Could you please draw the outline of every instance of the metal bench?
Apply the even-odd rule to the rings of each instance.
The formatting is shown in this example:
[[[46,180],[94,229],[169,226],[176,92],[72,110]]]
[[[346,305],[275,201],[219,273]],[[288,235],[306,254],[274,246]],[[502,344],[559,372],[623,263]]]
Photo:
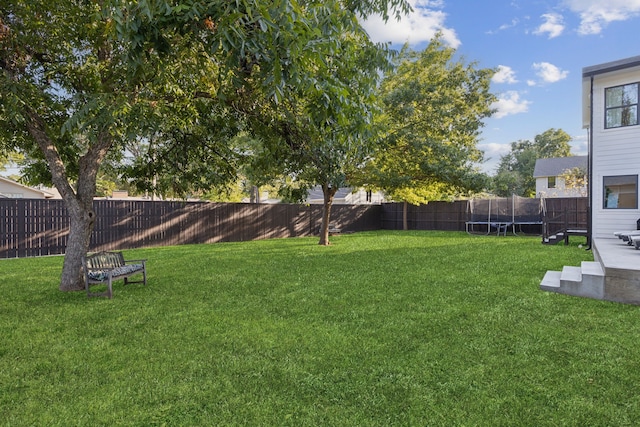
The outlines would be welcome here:
[[[113,252],[104,251],[83,257],[83,261],[82,259],[85,281],[85,286],[88,298],[94,296],[106,296],[111,299],[113,295],[112,284],[114,280],[124,279],[124,284],[135,283],[143,283],[146,287],[146,260],[125,260],[121,252]],[[99,284],[108,286],[106,292],[92,293],[90,290],[90,286]],[[142,274],[142,280],[134,281],[129,281],[129,277],[137,274]]]

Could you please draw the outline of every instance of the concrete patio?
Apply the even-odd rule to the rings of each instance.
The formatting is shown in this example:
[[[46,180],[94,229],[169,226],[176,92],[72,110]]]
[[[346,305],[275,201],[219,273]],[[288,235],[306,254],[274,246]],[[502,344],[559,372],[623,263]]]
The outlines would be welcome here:
[[[570,295],[631,304],[640,304],[640,251],[616,238],[600,238],[593,241],[594,262],[584,262],[579,266],[565,266],[562,271],[547,271],[540,285],[542,290]]]

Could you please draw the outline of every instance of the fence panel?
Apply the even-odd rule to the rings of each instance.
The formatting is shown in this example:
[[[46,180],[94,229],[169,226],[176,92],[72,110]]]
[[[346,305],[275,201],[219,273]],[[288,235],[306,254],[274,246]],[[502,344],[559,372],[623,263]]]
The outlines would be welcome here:
[[[431,202],[425,205],[416,206],[412,205],[407,205],[407,220],[409,229],[422,230],[465,231],[465,222],[469,220],[468,201],[455,201],[453,202]],[[546,208],[545,220],[549,220],[553,226],[558,221],[556,228],[560,229],[564,224],[564,212],[568,214],[568,225],[573,228],[586,229],[588,214],[588,198],[549,198],[544,200]],[[382,218],[381,223],[382,229],[399,230],[403,229],[403,203],[384,203],[382,207]],[[560,216],[563,219],[552,219]]]
[[[322,205],[209,203],[203,202],[130,201],[100,200],[93,202],[97,217],[90,244],[91,251],[126,249],[145,247],[310,236],[318,233],[322,216]],[[65,251],[69,229],[69,220],[62,200],[5,199],[0,201],[0,258],[10,258],[61,254]],[[332,211],[332,223],[343,231],[350,232],[382,229],[402,230],[403,203],[386,203],[382,205],[334,205]],[[464,231],[468,215],[468,201],[434,202],[419,206],[408,205],[407,217],[409,230]],[[546,199],[546,218],[550,219],[567,213],[570,227],[587,228],[587,198],[564,198],[560,199]]]
[[[90,251],[130,249],[144,247],[236,241],[317,235],[322,217],[322,205],[208,203],[202,202],[131,201],[100,200],[94,202],[96,221],[90,244]],[[0,201],[0,258],[11,258],[61,254],[65,252],[69,231],[69,219],[62,200],[6,199]],[[335,205],[332,212],[332,222],[345,231],[362,231],[379,229],[382,214],[380,205],[355,206]]]
[[[467,220],[467,201],[457,201],[451,202],[438,201],[418,206],[407,204],[407,217],[408,229],[417,230],[465,231],[465,223]],[[384,203],[383,210],[382,229],[403,230],[403,215],[404,203]]]
[[[551,198],[545,199],[545,223],[547,234],[551,235],[565,228],[586,230],[588,225],[588,198],[584,197],[578,197],[576,198]]]

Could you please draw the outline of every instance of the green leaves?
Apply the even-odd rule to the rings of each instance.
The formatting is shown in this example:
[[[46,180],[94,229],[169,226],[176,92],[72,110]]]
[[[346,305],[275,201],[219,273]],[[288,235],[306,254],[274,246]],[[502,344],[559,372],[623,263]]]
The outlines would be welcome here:
[[[491,115],[490,105],[496,99],[489,91],[489,83],[494,71],[489,69],[477,69],[474,64],[467,65],[460,61],[454,60],[455,50],[443,45],[440,38],[436,37],[423,52],[415,52],[405,46],[396,59],[397,69],[387,75],[380,87],[383,110],[378,122],[382,135],[382,142],[362,180],[373,186],[384,189],[392,198],[418,204],[471,190],[479,191],[484,182],[474,164],[482,159],[482,154],[476,147],[479,129],[483,124],[483,119]]]
[[[282,174],[296,177],[295,185],[329,184],[336,187],[345,184],[352,170],[362,165],[370,153],[373,113],[375,109],[375,88],[382,70],[389,68],[388,51],[384,46],[372,44],[352,12],[343,8],[339,2],[310,3],[296,13],[291,23],[303,29],[287,54],[272,53],[282,67],[273,66],[272,81],[277,89],[264,95],[277,101],[277,109],[269,111],[270,116],[257,118],[255,128],[269,127],[276,131],[263,141],[268,148],[261,151],[262,156],[254,162],[255,167],[269,165],[268,170],[275,175]]]
[[[278,134],[278,140],[307,151],[299,158],[320,160],[333,168],[339,161],[327,160],[334,154],[339,160],[354,153],[360,163],[368,151],[364,147],[372,119],[375,87],[381,69],[388,69],[388,48],[370,42],[355,15],[407,11],[408,2],[400,0],[370,0],[365,2],[273,0],[224,1],[220,0],[143,0],[136,2],[109,0],[101,3],[54,0],[36,3],[17,0],[0,7],[4,50],[0,51],[2,100],[0,119],[7,127],[6,141],[33,141],[25,125],[28,111],[42,118],[48,139],[58,154],[73,151],[79,156],[93,156],[98,163],[111,148],[121,150],[128,142],[165,135],[172,140],[172,130],[206,139],[205,126],[220,126],[211,135],[232,135],[240,129],[250,129],[267,140]],[[198,103],[205,98],[211,111],[227,119],[232,110],[234,118],[226,122],[211,119]],[[289,133],[284,137],[272,128],[275,122]]]

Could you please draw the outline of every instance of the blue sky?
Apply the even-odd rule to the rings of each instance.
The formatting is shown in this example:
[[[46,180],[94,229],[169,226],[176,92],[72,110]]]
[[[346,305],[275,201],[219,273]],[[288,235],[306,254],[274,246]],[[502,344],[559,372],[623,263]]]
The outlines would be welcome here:
[[[572,154],[586,154],[587,134],[581,127],[581,76],[583,67],[639,55],[638,34],[640,27],[640,0],[410,0],[415,11],[400,22],[392,21],[385,24],[375,16],[362,23],[374,41],[391,42],[395,48],[407,42],[415,49],[422,49],[437,31],[442,32],[444,40],[468,63],[475,62],[478,67],[499,69],[492,82],[492,92],[498,96],[497,113],[485,122],[479,147],[485,152],[486,162],[481,166],[484,171],[493,173],[501,155],[508,153],[510,143],[522,139],[532,140],[535,136],[550,128],[561,128],[572,136]]]

